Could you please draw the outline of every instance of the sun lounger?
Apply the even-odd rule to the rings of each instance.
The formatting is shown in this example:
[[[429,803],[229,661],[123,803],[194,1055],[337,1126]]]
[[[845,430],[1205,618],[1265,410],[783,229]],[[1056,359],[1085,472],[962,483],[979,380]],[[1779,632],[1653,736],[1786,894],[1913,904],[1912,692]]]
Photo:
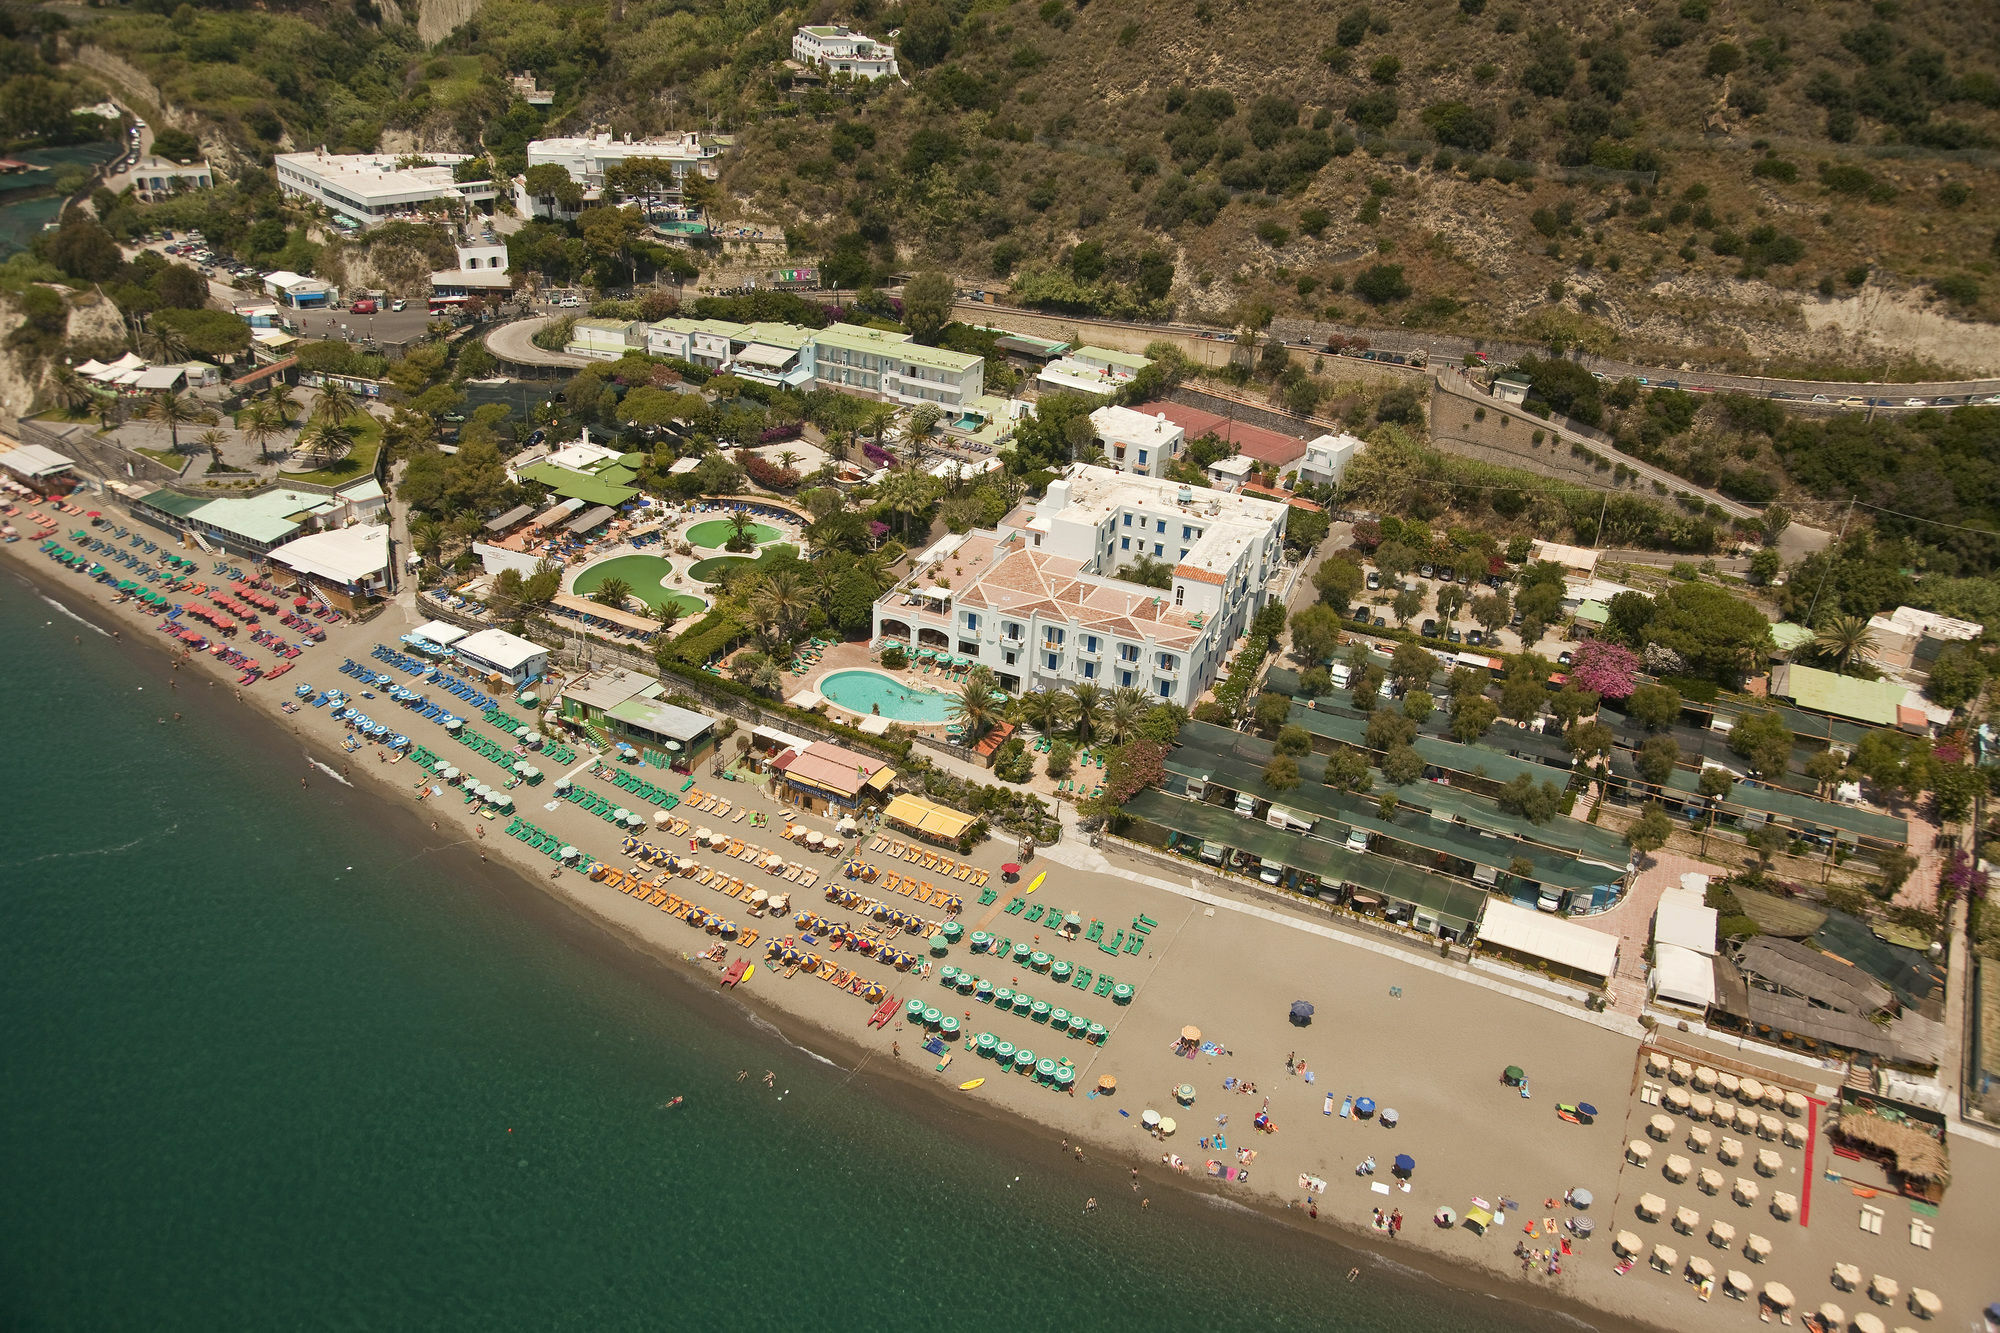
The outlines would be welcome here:
[[[901,880],[898,876],[891,874],[884,879],[883,884],[886,889],[893,891],[900,891]]]
[[[803,868],[795,863],[790,863],[782,877],[789,882],[797,882],[803,872]]]
[[[718,820],[731,812],[733,807],[731,802],[723,799],[717,808],[716,813]]]
[[[1127,938],[1124,948],[1126,954],[1137,955],[1142,951],[1147,941],[1145,936],[1138,934],[1133,934]]]
[[[1022,913],[1022,919],[1029,923],[1039,923],[1045,910],[1043,905],[1037,904]]]
[[[963,881],[969,880],[972,874],[973,868],[967,865],[961,865],[955,873],[954,878]]]
[[[819,876],[819,870],[807,870],[800,880],[802,886],[809,889],[815,887]]]
[[[990,879],[990,872],[982,868],[976,871],[974,877],[973,882],[977,887],[984,888]]]
[[[1024,912],[1028,904],[1026,898],[1018,896],[1009,901],[1004,910],[1007,914],[1018,916]]]
[[[993,889],[984,889],[980,894],[978,898],[979,905],[990,905],[998,900],[998,891]]]
[[[888,840],[877,835],[872,841],[870,845],[871,852],[882,852],[888,847]]]
[[[947,875],[951,874],[956,869],[956,864],[952,859],[944,857],[938,857],[933,868]]]
[[[1102,939],[1106,924],[1101,920],[1093,920],[1085,935],[1086,942],[1099,943]]]
[[[1093,994],[1099,997],[1109,997],[1115,985],[1115,979],[1109,974],[1101,974],[1093,990]]]
[[[746,808],[737,808],[731,817],[731,822],[741,822],[749,812]]]
[[[1125,932],[1121,929],[1109,943],[1100,942],[1098,946],[1101,951],[1114,956],[1118,954],[1123,945],[1125,938]]]

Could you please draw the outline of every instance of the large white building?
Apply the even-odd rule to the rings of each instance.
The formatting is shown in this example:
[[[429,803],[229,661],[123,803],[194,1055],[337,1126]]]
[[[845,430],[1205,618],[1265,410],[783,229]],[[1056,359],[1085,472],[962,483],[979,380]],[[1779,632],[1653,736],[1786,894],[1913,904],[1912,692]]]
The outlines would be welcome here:
[[[1166,463],[1179,453],[1185,439],[1184,429],[1167,420],[1163,414],[1146,414],[1123,406],[1108,405],[1094,410],[1090,415],[1094,435],[1110,466],[1119,471],[1154,477],[1163,475]]]
[[[1307,443],[1305,456],[1296,463],[1295,472],[1300,479],[1321,484],[1336,485],[1342,480],[1349,464],[1366,447],[1364,441],[1348,433],[1324,434]]]
[[[801,27],[795,35],[792,46],[793,58],[802,64],[815,66],[830,74],[845,74],[858,79],[873,79],[899,76],[895,48],[839,25]]]
[[[964,408],[984,394],[984,361],[980,356],[917,344],[902,333],[837,323],[812,333],[814,377],[820,386],[913,406],[928,403],[947,408]]]
[[[1071,467],[1032,509],[1019,510],[995,529],[945,537],[921,556],[915,577],[877,600],[873,624],[878,637],[941,649],[989,666],[1009,693],[1069,687],[1088,680],[1107,689],[1133,688],[1189,707],[1215,682],[1227,653],[1269,597],[1283,591],[1284,504],[1080,464]],[[1142,557],[1172,566],[1172,582],[1164,590],[1113,576]]]
[[[711,180],[719,174],[715,161],[720,149],[713,143],[704,144],[698,132],[679,133],[636,141],[629,134],[619,139],[608,133],[531,141],[526,148],[527,166],[553,165],[562,167],[584,191],[583,204],[567,210],[552,196],[529,196],[523,176],[514,181],[517,208],[524,216],[573,218],[581,208],[602,199],[607,169],[635,160],[651,160],[669,165],[672,175],[671,194],[681,190],[689,170]]]
[[[424,154],[420,160],[427,165],[402,165],[412,160],[389,154],[336,155],[320,151],[276,155],[274,162],[279,186],[287,193],[315,202],[360,227],[400,217],[415,217],[423,203],[460,200],[468,204],[489,204],[497,197],[493,181],[455,182],[453,167],[470,155],[446,153]]]
[[[446,299],[480,297],[504,299],[512,290],[507,247],[495,237],[490,235],[456,245],[457,265],[456,269],[431,272],[430,279],[433,297]]]

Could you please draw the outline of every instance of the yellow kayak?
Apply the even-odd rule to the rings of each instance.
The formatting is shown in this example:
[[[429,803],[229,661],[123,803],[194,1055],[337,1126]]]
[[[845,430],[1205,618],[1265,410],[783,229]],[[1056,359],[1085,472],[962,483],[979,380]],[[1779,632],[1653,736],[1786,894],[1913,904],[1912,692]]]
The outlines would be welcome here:
[[[741,980],[746,981],[750,979],[754,974],[756,964],[749,964],[746,968]]]
[[[986,1080],[982,1077],[973,1079],[959,1085],[960,1089],[967,1091],[975,1089],[983,1085]]]
[[[1046,877],[1047,872],[1043,871],[1038,874],[1025,892],[1026,895],[1032,895],[1042,884]]]

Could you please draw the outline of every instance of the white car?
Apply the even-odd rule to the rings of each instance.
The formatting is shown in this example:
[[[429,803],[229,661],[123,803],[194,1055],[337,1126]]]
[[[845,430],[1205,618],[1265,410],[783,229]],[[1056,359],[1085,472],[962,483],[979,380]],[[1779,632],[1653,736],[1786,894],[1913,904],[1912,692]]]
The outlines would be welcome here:
[[[1913,397],[1905,400],[1904,406],[1910,408],[1923,408],[1929,405],[1926,399]]]
[[[1282,878],[1282,868],[1267,865],[1260,868],[1259,877],[1262,882],[1269,885],[1278,885]]]
[[[1980,405],[2000,405],[2000,394],[1993,394],[1979,400]]]
[[[1558,889],[1545,886],[1540,891],[1536,907],[1541,911],[1551,913],[1560,913],[1562,900],[1562,892]]]
[[[390,308],[393,312],[401,312],[407,307],[407,301],[402,299],[397,299],[391,303]]]
[[[1355,852],[1366,852],[1369,847],[1369,836],[1367,832],[1358,828],[1351,829],[1345,844],[1347,850]]]

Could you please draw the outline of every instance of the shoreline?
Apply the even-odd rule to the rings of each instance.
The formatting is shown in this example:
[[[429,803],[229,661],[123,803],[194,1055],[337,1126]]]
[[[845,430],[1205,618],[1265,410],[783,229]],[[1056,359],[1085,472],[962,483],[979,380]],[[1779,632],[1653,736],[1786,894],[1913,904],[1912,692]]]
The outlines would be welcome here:
[[[1310,1222],[1263,1190],[1226,1193],[1202,1184],[1198,1173],[1176,1181],[1173,1172],[1146,1171],[1148,1190],[1172,1180],[1175,1199],[1282,1225],[1287,1242],[1325,1261],[1324,1245],[1331,1239],[1341,1259],[1423,1278],[1462,1298],[1486,1297],[1520,1307],[1524,1319],[1538,1314],[1604,1330],[1664,1328],[1625,1311],[1607,1309],[1561,1287],[1532,1286],[1507,1270],[1513,1261],[1509,1249],[1494,1248],[1492,1258],[1446,1254],[1419,1241],[1388,1241],[1328,1206],[1319,1222]],[[1134,1155],[1129,1139],[1123,1142],[989,1099],[953,1096],[954,1084],[940,1083],[912,1065],[874,1058],[884,1053],[808,1013],[820,993],[774,989],[769,994],[724,996],[718,990],[711,998],[792,1046],[849,1071],[850,1078],[870,1078],[870,1094],[892,1096],[932,1113],[947,1107],[960,1113],[949,1121],[954,1133],[1031,1154],[1059,1132],[1092,1146],[1098,1159],[1082,1170],[1093,1179],[1110,1163],[1121,1174],[1126,1167],[1157,1168],[1157,1159],[1147,1148]],[[687,953],[652,937],[601,906],[620,902],[590,895],[595,886],[579,877],[543,878],[519,851],[503,848],[502,854],[465,862],[465,869],[505,866],[514,872],[511,882],[515,904],[553,900],[569,908],[566,919],[592,927],[588,937],[621,945],[615,957],[654,976],[664,971],[689,984],[699,975],[713,984],[713,969],[694,966]],[[108,604],[97,584],[81,590],[34,569],[41,552],[30,547],[20,562],[26,581],[47,598],[109,620],[123,633],[135,625],[151,628],[152,619]],[[294,717],[293,732],[306,758],[334,772],[345,758],[338,747]],[[242,698],[276,722],[288,718],[278,705],[291,695],[282,683],[259,699],[254,688]],[[382,768],[380,789],[346,778],[353,791],[385,796],[408,769],[391,776],[391,764],[362,766]],[[420,844],[425,811],[414,807],[406,783],[402,801],[389,801],[414,819],[415,844]],[[484,842],[467,836],[431,851],[480,850]],[[234,688],[233,678],[220,675],[211,661],[209,672],[223,688]],[[314,652],[301,659],[301,679],[310,678]],[[541,891],[532,901],[517,891],[530,884]],[[1302,1249],[1316,1230],[1322,1238],[1311,1252]],[[1413,1234],[1428,1224],[1421,1214],[1411,1219]],[[329,642],[319,652],[329,657],[341,651]],[[160,643],[161,658],[171,661],[177,656]],[[438,823],[454,812],[447,806]]]

